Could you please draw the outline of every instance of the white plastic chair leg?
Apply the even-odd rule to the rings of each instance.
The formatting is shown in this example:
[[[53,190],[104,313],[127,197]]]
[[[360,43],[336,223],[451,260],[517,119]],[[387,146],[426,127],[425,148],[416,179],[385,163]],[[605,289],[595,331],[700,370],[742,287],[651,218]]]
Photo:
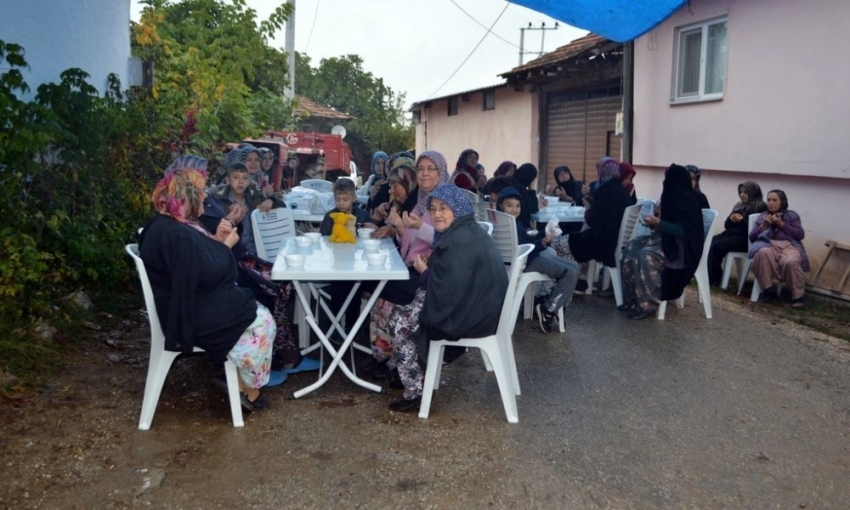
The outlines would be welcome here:
[[[657,320],[664,320],[665,318],[667,301],[663,301],[658,305],[656,316]]]
[[[598,278],[599,267],[596,260],[591,259],[588,263],[586,277],[587,282],[588,286],[585,292],[586,295],[592,295],[594,285]]]
[[[751,259],[747,259],[744,263],[743,270],[738,272],[738,289],[737,294],[739,295],[741,294],[748,275],[750,271],[751,263]]]
[[[756,302],[759,300],[759,297],[762,289],[761,288],[759,284],[757,279],[754,279],[753,288],[752,287],[751,297],[751,301]]]
[[[696,276],[699,297],[704,309],[705,316],[708,320],[712,318],[712,309],[710,289],[707,270],[702,270],[697,272],[695,276]]]
[[[149,430],[150,428],[166,377],[173,362],[180,353],[168,351],[160,350],[152,352],[150,357],[147,378],[145,385],[143,401],[138,428],[141,430]]]
[[[487,351],[487,354],[494,364],[494,367],[500,367],[500,369],[494,369],[506,414],[508,423],[518,423],[518,413],[516,401],[516,394],[518,387],[512,379],[511,371],[508,366],[509,360],[509,353],[498,343],[482,343],[481,349]]]
[[[529,283],[525,290],[523,297],[523,318],[526,320],[532,319],[533,316],[534,300],[539,288],[539,281],[534,281]]]
[[[621,279],[619,269],[615,267],[616,268],[608,268],[615,297],[615,301],[618,307],[623,304],[623,295]]]
[[[427,368],[423,382],[423,391],[420,405],[419,418],[428,418],[433,392],[439,387],[440,367],[443,357],[444,347],[442,343],[436,341],[430,348],[428,357]]]
[[[224,366],[228,389],[228,393],[230,404],[233,426],[238,428],[244,426],[241,403],[239,392],[238,375],[235,364],[231,361],[227,360]]]

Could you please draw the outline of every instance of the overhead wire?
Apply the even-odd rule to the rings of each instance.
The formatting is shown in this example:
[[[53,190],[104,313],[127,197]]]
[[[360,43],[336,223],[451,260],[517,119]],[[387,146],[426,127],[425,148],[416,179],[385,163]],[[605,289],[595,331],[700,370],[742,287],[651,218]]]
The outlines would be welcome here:
[[[462,7],[454,0],[450,0],[458,9],[471,19],[477,24],[483,28],[487,29],[487,27],[479,21]],[[513,43],[494,32],[492,35],[506,43],[518,49],[522,49],[519,46]],[[510,5],[510,3],[507,4]]]
[[[316,0],[316,6],[313,21],[311,27],[306,44],[304,50],[305,55],[309,47],[310,43],[316,23],[320,0]]]
[[[487,30],[483,36],[467,56],[449,77],[434,91],[428,97],[433,97],[456,75],[487,37],[511,4],[507,2],[504,8]]]

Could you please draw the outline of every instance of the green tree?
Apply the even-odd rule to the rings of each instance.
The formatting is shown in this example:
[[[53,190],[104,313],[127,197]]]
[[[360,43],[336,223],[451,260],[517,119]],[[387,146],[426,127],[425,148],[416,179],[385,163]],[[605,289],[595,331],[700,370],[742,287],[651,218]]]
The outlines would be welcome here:
[[[291,12],[290,4],[284,3],[277,7],[268,19],[259,21],[255,11],[247,7],[245,0],[234,0],[229,3],[219,0],[185,0],[175,3],[164,0],[143,0],[144,7],[140,21],[132,25],[133,52],[138,56],[154,62],[155,78],[151,95],[160,104],[167,105],[187,126],[185,140],[194,151],[212,155],[225,141],[237,141],[246,137],[259,135],[265,128],[289,126],[292,122],[291,106],[282,96],[287,74],[287,60],[284,52],[269,46],[268,41],[282,27]],[[179,144],[172,149],[179,154],[184,148]]]
[[[355,161],[361,166],[370,162],[372,152],[380,150],[390,153],[413,148],[414,143],[414,129],[405,114],[404,105],[405,93],[397,93],[387,86],[382,79],[364,70],[362,57],[351,55],[322,59],[317,67],[312,67],[310,56],[298,53],[296,57],[296,93],[318,103],[352,115],[356,119],[347,125],[349,135],[345,139],[352,148]]]

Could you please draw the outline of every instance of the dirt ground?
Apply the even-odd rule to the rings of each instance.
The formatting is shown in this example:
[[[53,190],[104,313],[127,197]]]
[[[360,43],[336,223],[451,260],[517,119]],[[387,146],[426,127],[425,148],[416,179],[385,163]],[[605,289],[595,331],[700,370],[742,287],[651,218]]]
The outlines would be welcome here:
[[[386,411],[390,396],[356,390],[336,377],[312,398],[294,402],[287,397],[292,390],[306,386],[316,374],[296,374],[282,387],[269,392],[274,409],[246,417],[246,428],[236,431],[230,427],[228,407],[208,382],[217,372],[202,355],[176,361],[168,377],[150,432],[136,430],[147,365],[149,331],[139,303],[130,303],[109,314],[100,311],[85,337],[66,343],[65,368],[38,392],[5,395],[0,402],[0,467],[0,508],[206,508],[242,506],[253,508],[313,508],[341,501],[358,508],[387,508],[403,502],[414,508],[496,507],[525,508],[596,508],[767,507],[766,501],[780,502],[779,508],[807,508],[807,493],[798,487],[799,500],[744,498],[743,492],[701,500],[700,491],[671,494],[660,488],[653,492],[632,486],[648,474],[623,471],[611,465],[598,469],[600,479],[575,467],[596,454],[587,451],[556,477],[541,457],[569,455],[578,440],[552,436],[551,426],[570,418],[575,409],[546,393],[538,410],[526,396],[519,427],[505,425],[494,383],[477,374],[462,384],[479,390],[494,404],[486,409],[463,410],[463,397],[478,401],[476,394],[452,393],[455,407],[424,420]],[[715,320],[707,324],[692,292],[685,312],[668,309],[668,320],[645,328],[689,327],[685,317],[722,338],[741,317],[782,328],[789,348],[798,348],[804,337],[807,351],[817,352],[819,342],[830,356],[844,356],[848,343],[788,322],[784,307],[772,311],[726,295],[717,296]],[[845,477],[850,471],[848,441],[850,414],[846,391],[828,369],[810,369],[811,384],[824,384],[834,397],[833,409],[815,420],[840,420],[843,435],[828,466],[839,466],[835,480],[820,479],[825,486],[809,488],[833,496],[808,508],[841,508],[848,500]],[[596,325],[570,336],[594,341],[594,330],[619,317],[612,312],[597,315],[601,297],[575,301],[573,318]],[[458,436],[464,462],[429,465],[431,479],[405,474],[411,463],[422,462],[432,448],[449,449]],[[547,337],[543,341],[567,363],[577,356],[575,346]],[[752,461],[757,468],[770,466],[772,455],[752,446]],[[541,449],[519,474],[509,465],[533,449]],[[354,445],[339,443],[340,426],[356,437]],[[703,479],[680,480],[685,486],[716,482],[717,474]],[[536,337],[527,320],[518,327],[520,337]],[[528,385],[531,395],[551,384],[532,380]],[[535,413],[551,412],[556,404],[558,418],[535,419]],[[658,473],[658,478],[685,476],[681,470]],[[780,487],[797,475],[777,475]],[[519,477],[523,483],[515,487],[500,481]],[[568,479],[574,491],[557,491]],[[711,451],[723,446],[715,443],[699,447]],[[454,482],[441,478],[440,472],[459,478]],[[582,397],[599,399],[598,389]],[[409,441],[410,434],[421,435],[424,441]],[[706,355],[700,354],[698,364],[707,364]],[[487,486],[490,482],[501,485],[498,491]],[[210,475],[232,471],[232,477]],[[481,361],[465,360],[470,367]],[[597,422],[605,429],[610,420]]]

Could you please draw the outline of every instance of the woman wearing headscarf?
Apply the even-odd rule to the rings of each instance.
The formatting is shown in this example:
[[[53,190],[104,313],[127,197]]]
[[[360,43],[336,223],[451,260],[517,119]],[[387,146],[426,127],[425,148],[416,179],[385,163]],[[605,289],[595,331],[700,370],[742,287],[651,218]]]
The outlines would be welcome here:
[[[357,190],[357,194],[361,196],[370,196],[375,182],[379,181],[385,178],[385,165],[388,155],[382,151],[377,151],[373,153],[370,168],[370,173],[366,181],[361,188]]]
[[[238,161],[245,164],[247,166],[250,179],[252,184],[257,190],[261,192],[263,197],[269,197],[274,193],[274,189],[266,175],[261,171],[260,150],[252,145],[248,144],[240,149],[238,156]]]
[[[636,172],[632,165],[626,162],[619,162],[620,170],[620,174],[619,178],[623,186],[626,190],[629,196],[629,205],[635,205],[637,202],[637,198],[633,179],[636,174]]]
[[[614,160],[609,158],[597,164],[598,186],[594,194],[593,205],[585,212],[585,223],[588,227],[581,231],[559,236],[550,244],[558,255],[567,260],[572,259],[582,264],[594,259],[609,267],[616,267],[615,254],[623,212],[629,204],[627,190],[621,185],[619,164]]]
[[[516,170],[516,165],[510,161],[504,161],[496,169],[492,178],[488,179],[485,184],[481,189],[481,193],[485,201],[488,200],[493,191],[491,188],[493,183],[497,179],[502,179],[512,177]],[[500,189],[495,192],[496,196],[502,190]]]
[[[373,183],[370,193],[370,198],[367,204],[367,211],[373,216],[377,210],[379,215],[381,210],[387,211],[387,206],[383,205],[388,203],[390,199],[389,190],[389,185],[387,178],[395,163],[399,158],[405,158],[405,162],[413,162],[413,155],[406,151],[402,151],[393,154],[387,158],[383,166],[383,172],[381,178]]]
[[[810,268],[806,251],[802,243],[805,235],[799,214],[789,208],[787,196],[784,191],[777,189],[769,191],[766,198],[767,210],[759,215],[749,237],[753,243],[747,255],[753,259],[752,269],[756,279],[762,289],[760,302],[769,303],[777,299],[778,295],[773,284],[774,279],[786,283],[790,286],[792,308],[805,309],[805,286],[803,273],[808,272]]]
[[[391,355],[390,343],[391,337],[388,326],[389,317],[402,306],[410,303],[414,298],[420,275],[413,265],[420,255],[426,257],[430,255],[435,233],[428,207],[427,197],[438,185],[447,183],[449,178],[446,161],[441,153],[434,151],[426,151],[419,155],[414,164],[417,184],[416,201],[411,210],[399,212],[394,209],[390,210],[386,228],[379,231],[379,235],[392,235],[399,248],[399,252],[409,269],[410,275],[407,280],[389,281],[386,285],[370,314],[370,341],[375,362],[362,367],[378,379],[388,379],[395,370],[395,361]]]
[[[767,206],[763,201],[762,192],[758,184],[752,181],[747,181],[738,185],[738,201],[725,221],[725,231],[713,237],[708,255],[707,265],[710,285],[717,286],[721,284],[723,270],[722,266],[723,260],[729,252],[742,252],[748,250],[748,229],[749,215],[758,214],[766,210]]]
[[[421,400],[424,375],[423,361],[427,360],[428,348],[431,340],[458,340],[462,338],[477,338],[495,334],[508,284],[508,279],[503,261],[493,239],[476,224],[472,205],[460,188],[450,184],[441,184],[427,196],[429,215],[433,221],[435,231],[431,256],[417,255],[414,265],[421,275],[414,301],[391,316],[392,348],[400,381],[404,389],[403,399],[390,403],[390,409],[397,411],[409,411],[417,409]],[[447,353],[447,358],[455,359],[463,350]]]
[[[516,189],[523,195],[522,208],[520,219],[524,225],[530,225],[531,220],[531,216],[539,211],[539,205],[537,194],[535,190],[530,188],[537,176],[538,171],[535,165],[528,163],[524,163],[518,167],[513,177]]]
[[[568,166],[562,165],[555,168],[553,172],[555,183],[548,188],[547,194],[558,197],[559,201],[568,202],[574,202],[581,198],[581,182],[575,179]]]
[[[661,302],[678,298],[695,273],[703,250],[704,238],[704,229],[701,209],[691,186],[688,170],[682,166],[673,164],[666,170],[661,199],[661,217],[647,215],[641,220],[654,230],[650,235],[636,238],[630,243],[623,256],[621,267],[624,303],[617,309],[631,312],[630,319],[642,319],[650,315]]]
[[[275,155],[271,150],[265,147],[260,147],[258,150],[260,158],[260,170],[264,176],[267,182],[271,183],[273,179],[273,167],[275,163]]]
[[[386,222],[391,210],[391,205],[393,201],[392,186],[389,178],[393,175],[397,176],[400,169],[408,169],[408,179],[413,178],[406,184],[415,188],[415,162],[411,155],[407,152],[398,152],[389,157],[386,163],[386,177],[380,182],[381,190],[374,196],[374,204],[378,204],[370,211],[370,215],[375,224],[382,227],[382,231],[385,235],[390,235]],[[399,210],[400,215],[403,211]],[[411,208],[406,211],[410,212]]]
[[[701,209],[711,209],[707,198],[705,194],[703,194],[700,188],[701,170],[695,165],[685,165],[690,175],[691,184],[693,191],[697,197],[699,205]]]
[[[478,163],[479,157],[477,151],[470,149],[466,149],[461,154],[457,161],[455,169],[451,176],[450,182],[463,189],[476,192],[486,183],[486,177],[484,173],[484,167]]]
[[[276,332],[274,319],[266,307],[256,302],[250,291],[237,286],[238,267],[230,248],[239,240],[236,231],[227,219],[218,224],[215,236],[209,234],[197,221],[204,211],[206,172],[196,157],[178,158],[154,189],[152,200],[156,213],[144,228],[139,240],[140,255],[145,264],[153,292],[157,311],[164,331],[166,349],[190,354],[195,346],[203,348],[214,363],[223,364],[227,358],[237,366],[243,408],[250,411],[268,406],[259,390],[268,382],[273,339]]]

